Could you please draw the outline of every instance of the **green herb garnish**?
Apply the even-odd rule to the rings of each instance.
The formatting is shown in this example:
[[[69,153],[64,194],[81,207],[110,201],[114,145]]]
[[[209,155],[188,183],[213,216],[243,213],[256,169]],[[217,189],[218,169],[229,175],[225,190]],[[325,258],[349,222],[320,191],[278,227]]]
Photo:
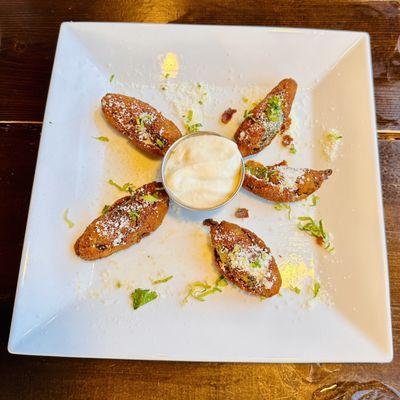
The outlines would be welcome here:
[[[118,289],[122,287],[122,284],[119,280],[115,282],[117,283],[115,285],[117,289],[118,287]]]
[[[262,179],[268,182],[272,176],[279,176],[279,174],[278,170],[271,168],[265,167],[261,165],[255,165],[257,166],[251,165],[251,166],[246,164],[246,171],[247,171],[252,175],[258,178],[258,179]]]
[[[295,147],[293,143],[292,143],[289,148],[289,152],[292,154],[296,154],[297,153],[297,149]]]
[[[297,294],[299,295],[301,293],[301,289],[296,286],[292,287],[294,286],[291,286],[290,289],[291,290]]]
[[[99,136],[97,137],[93,137],[94,139],[105,142],[109,142],[109,138],[105,136]]]
[[[152,281],[153,284],[155,285],[167,282],[173,278],[173,276],[171,275],[169,276],[168,276],[164,278]]]
[[[250,111],[246,109],[244,112],[243,117],[245,119],[250,119],[254,121],[253,113]]]
[[[188,285],[188,294],[184,297],[183,303],[187,303],[189,296],[199,301],[205,301],[205,297],[218,292],[222,292],[221,288],[227,286],[227,280],[221,275],[215,282],[214,286],[209,285],[207,282],[197,281],[192,283]]]
[[[284,209],[288,210],[288,218],[290,221],[291,217],[291,206],[289,204],[283,203],[277,203],[274,205],[274,209],[278,211],[284,210]]]
[[[109,179],[108,183],[113,186],[120,190],[120,191],[127,192],[131,194],[134,192],[135,188],[130,182],[126,183],[121,186],[111,179]]]
[[[109,211],[110,207],[110,205],[104,205],[103,209],[102,210],[102,214],[104,215]]]
[[[144,129],[145,127],[145,125],[143,124],[151,122],[153,117],[152,116],[151,114],[147,113],[141,113],[135,120],[137,125]]]
[[[273,122],[277,122],[281,119],[282,115],[282,100],[277,96],[272,96],[268,101],[268,107],[265,111],[266,114],[268,119]]]
[[[202,124],[200,123],[193,123],[192,125],[193,115],[194,115],[193,110],[189,109],[187,114],[185,118],[185,123],[184,125],[187,132],[192,133],[199,131],[199,130],[202,126]]]
[[[255,268],[261,268],[262,266],[259,259],[256,260],[250,263],[250,267]]]
[[[158,296],[158,295],[155,291],[151,291],[148,289],[144,289],[138,288],[131,294],[131,298],[133,303],[133,309],[135,310],[149,302],[155,300]]]
[[[132,221],[136,221],[139,217],[140,216],[138,212],[132,211],[129,212],[129,217]]]
[[[157,138],[156,141],[155,140],[157,146],[161,149],[164,147],[164,143],[161,139]]]
[[[68,218],[68,214],[69,210],[68,208],[64,211],[63,216],[63,218],[66,223],[68,226],[68,228],[72,228],[74,225],[74,223]]]
[[[246,97],[242,97],[242,101],[245,103],[246,103],[250,100]]]
[[[313,295],[314,299],[318,294],[320,289],[320,283],[318,282],[314,282],[313,289]]]
[[[298,217],[299,221],[298,225],[298,229],[299,229],[316,238],[318,243],[322,245],[328,252],[333,252],[334,248],[331,244],[329,240],[329,236],[325,229],[323,225],[323,221],[320,219],[318,223],[308,216]]]
[[[316,206],[319,199],[319,197],[315,195],[312,195],[311,199],[311,203],[310,206]]]
[[[116,74],[111,74],[110,79],[109,77],[109,82],[112,83],[113,79],[114,81],[115,75]]]
[[[157,194],[155,193],[153,194],[147,194],[143,196],[143,200],[147,202],[148,203],[152,204],[158,201],[159,199]]]
[[[225,277],[221,275],[216,281],[215,284],[217,287],[224,287],[228,285],[228,283]]]
[[[342,139],[344,137],[340,135],[339,135],[332,131],[331,131],[326,135],[328,139],[337,141],[338,140]]]

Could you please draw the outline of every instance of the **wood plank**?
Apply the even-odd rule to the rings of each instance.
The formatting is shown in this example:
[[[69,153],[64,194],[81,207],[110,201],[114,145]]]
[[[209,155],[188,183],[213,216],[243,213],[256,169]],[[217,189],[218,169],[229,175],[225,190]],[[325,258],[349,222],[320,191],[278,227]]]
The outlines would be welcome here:
[[[36,0],[15,0],[11,1],[0,0],[0,25],[2,29],[0,68],[0,120],[42,120],[59,26],[62,21],[111,21],[248,25],[283,26],[368,31],[371,36],[378,124],[380,128],[395,129],[400,127],[400,72],[398,39],[400,34],[400,18],[399,3],[394,1],[306,0],[300,2],[291,0],[257,2],[242,0],[226,0],[222,3],[211,0],[199,0],[192,2],[181,0],[155,0],[151,2],[144,0],[132,2],[117,0],[110,4],[99,0],[87,2],[76,0],[68,1]]]
[[[237,400],[253,398],[271,399],[310,399],[313,392],[319,387],[343,380],[369,381],[378,380],[400,389],[400,204],[400,140],[381,140],[379,144],[390,270],[395,358],[391,364],[340,364],[322,366],[310,365],[239,364],[156,362],[98,360],[18,356],[7,354],[6,347],[22,244],[39,138],[40,126],[23,124],[4,125],[0,126],[0,182],[2,186],[0,193],[0,226],[8,228],[0,230],[0,313],[2,320],[0,327],[0,370],[1,384],[0,399],[18,399],[31,400],[52,398],[77,400],[90,398],[103,399],[159,399],[163,398],[186,399],[233,399]],[[387,399],[397,398],[387,395]]]

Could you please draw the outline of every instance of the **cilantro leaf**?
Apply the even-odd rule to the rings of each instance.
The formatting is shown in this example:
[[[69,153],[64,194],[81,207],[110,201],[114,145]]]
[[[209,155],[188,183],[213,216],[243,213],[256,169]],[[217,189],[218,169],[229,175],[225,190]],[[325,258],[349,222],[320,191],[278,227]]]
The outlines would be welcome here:
[[[170,280],[173,278],[173,275],[169,275],[171,276],[168,276],[164,278],[152,281],[153,284],[155,285],[168,282]]]
[[[155,300],[158,296],[158,294],[154,291],[150,291],[149,289],[145,289],[137,288],[131,295],[131,297],[133,305],[133,309],[135,310],[151,301]]]

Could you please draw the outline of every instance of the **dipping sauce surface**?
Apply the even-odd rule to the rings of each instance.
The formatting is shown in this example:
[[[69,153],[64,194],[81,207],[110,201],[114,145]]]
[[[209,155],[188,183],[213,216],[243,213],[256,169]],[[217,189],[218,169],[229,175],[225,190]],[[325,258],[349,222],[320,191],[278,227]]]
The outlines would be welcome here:
[[[211,208],[220,205],[230,198],[237,189],[240,183],[242,167],[242,158],[236,144],[232,141],[226,138],[214,135],[202,134],[186,138],[177,144],[166,161],[164,174],[165,182],[169,189],[182,204],[191,207],[201,209]]]

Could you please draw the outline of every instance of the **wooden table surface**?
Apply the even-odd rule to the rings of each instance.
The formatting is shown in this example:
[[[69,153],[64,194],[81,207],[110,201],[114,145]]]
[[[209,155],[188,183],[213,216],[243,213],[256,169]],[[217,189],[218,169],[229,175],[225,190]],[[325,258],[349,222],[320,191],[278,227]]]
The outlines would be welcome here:
[[[0,212],[0,399],[164,399],[350,399],[352,393],[366,389],[369,399],[390,399],[399,398],[389,387],[400,389],[400,166],[400,1],[334,1],[324,0],[282,1],[210,0],[102,1],[0,0]],[[6,349],[27,214],[43,115],[59,26],[61,21],[114,21],[284,26],[369,31],[372,46],[380,157],[385,213],[386,232],[389,256],[394,345],[394,361],[388,364],[297,365],[157,362],[99,360],[17,356],[8,354]],[[319,388],[331,385],[343,381],[331,390],[319,392]]]

